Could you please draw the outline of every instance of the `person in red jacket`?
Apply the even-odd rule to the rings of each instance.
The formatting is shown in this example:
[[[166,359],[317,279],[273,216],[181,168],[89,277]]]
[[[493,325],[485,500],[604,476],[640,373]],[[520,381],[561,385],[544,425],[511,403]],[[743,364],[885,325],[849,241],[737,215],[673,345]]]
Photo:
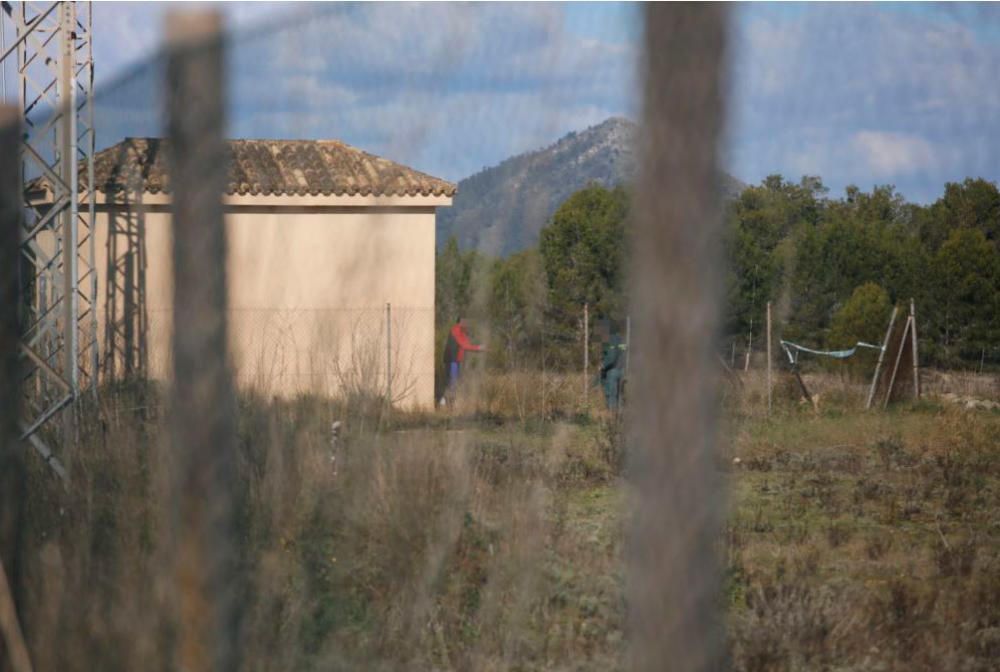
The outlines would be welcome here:
[[[466,331],[464,318],[459,317],[451,329],[444,350],[444,361],[448,378],[448,394],[453,397],[465,355],[467,351],[475,352],[484,351],[483,346],[473,344]]]

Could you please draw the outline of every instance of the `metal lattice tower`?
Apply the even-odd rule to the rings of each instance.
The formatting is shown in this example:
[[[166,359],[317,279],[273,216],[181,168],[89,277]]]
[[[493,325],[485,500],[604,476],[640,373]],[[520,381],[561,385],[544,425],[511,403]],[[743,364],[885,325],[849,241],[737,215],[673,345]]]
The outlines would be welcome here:
[[[9,72],[16,72],[18,102],[23,112],[22,172],[25,182],[24,221],[20,256],[22,284],[21,314],[25,409],[21,423],[22,439],[28,441],[64,479],[65,471],[51,447],[70,445],[75,431],[75,406],[82,392],[96,390],[98,366],[97,318],[96,314],[97,278],[94,262],[95,242],[91,227],[95,212],[94,170],[93,161],[95,144],[93,83],[92,14],[91,2],[3,2],[2,27],[13,26],[14,41],[4,46],[0,62],[5,84]]]

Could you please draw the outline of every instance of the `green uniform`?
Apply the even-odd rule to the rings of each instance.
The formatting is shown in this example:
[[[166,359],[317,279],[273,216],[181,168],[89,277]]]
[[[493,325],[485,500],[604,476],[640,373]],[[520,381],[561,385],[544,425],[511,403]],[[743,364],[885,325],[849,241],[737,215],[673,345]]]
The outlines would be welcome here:
[[[626,352],[626,347],[619,336],[613,334],[603,347],[602,360],[600,376],[607,406],[610,410],[616,410],[619,406],[625,366]]]

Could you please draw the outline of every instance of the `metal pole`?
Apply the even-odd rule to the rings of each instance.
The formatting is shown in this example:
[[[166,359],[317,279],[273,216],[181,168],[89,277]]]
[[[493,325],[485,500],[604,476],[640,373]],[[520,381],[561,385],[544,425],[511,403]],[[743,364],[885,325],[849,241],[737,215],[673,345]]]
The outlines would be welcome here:
[[[766,375],[767,393],[767,402],[768,416],[772,411],[772,315],[771,308],[772,304],[768,300],[766,308],[766,328],[767,332],[766,337],[767,361]]]
[[[7,105],[7,61],[3,58],[0,62],[0,83],[2,83],[2,89],[0,89],[0,105]],[[6,53],[6,25],[0,16],[0,54]]]
[[[238,570],[236,566],[233,495],[236,460],[235,426],[236,406],[227,349],[226,234],[222,198],[227,181],[222,20],[217,12],[170,13],[167,18],[167,105],[168,155],[172,190],[174,295],[173,326],[172,456],[177,467],[173,475],[173,500],[176,504],[173,563],[176,607],[172,620],[177,648],[168,667],[193,672],[229,672],[239,669]]]
[[[391,326],[391,305],[388,301],[386,304],[386,400],[391,406],[392,400],[392,368],[391,345],[392,341]]]
[[[69,204],[61,215],[62,222],[63,340],[64,374],[69,385],[68,393],[70,400],[64,411],[64,445],[69,445],[75,434],[75,402],[79,392],[78,345],[78,329],[77,318],[79,311],[77,252],[77,225],[78,187],[76,161],[75,50],[74,37],[76,26],[74,2],[63,2],[60,7],[60,70],[58,84],[60,110],[55,113],[63,116],[63,121],[57,128],[60,176],[68,190]]]
[[[4,3],[2,20],[10,20],[16,28],[16,41],[0,54],[0,66],[6,72],[8,59],[16,59],[19,106],[24,122],[19,151],[23,175],[40,175],[52,198],[27,202],[21,189],[22,204],[28,217],[19,245],[24,299],[21,303],[22,352],[31,363],[23,372],[23,390],[33,401],[23,406],[22,433],[57,472],[64,473],[37,431],[48,424],[63,421],[63,431],[55,433],[55,439],[64,444],[74,440],[74,402],[80,393],[80,377],[93,331],[81,324],[81,315],[93,317],[95,277],[93,273],[89,227],[82,226],[78,206],[83,189],[77,174],[78,158],[92,155],[91,147],[81,142],[77,124],[90,126],[77,103],[77,85],[89,89],[92,72],[90,21],[78,21],[77,10],[90,4],[54,1],[41,8],[22,3]],[[86,190],[91,193],[89,171]]]
[[[96,395],[99,379],[99,363],[100,351],[98,337],[98,328],[97,307],[99,299],[98,294],[98,274],[96,266],[96,195],[94,181],[94,157],[96,150],[96,128],[94,124],[94,73],[93,50],[93,2],[87,2],[87,35],[86,56],[88,67],[85,74],[86,78],[87,138],[86,137],[88,232],[88,250],[90,269],[90,295],[91,379],[92,390]]]
[[[589,306],[586,302],[584,305],[583,344],[584,366],[583,386],[584,408],[587,409],[589,398]]]
[[[718,540],[726,507],[722,499],[715,455],[717,362],[714,346],[718,320],[720,290],[718,241],[722,223],[718,194],[720,136],[724,117],[727,10],[720,5],[645,4],[644,115],[639,146],[641,158],[634,208],[632,253],[636,270],[629,294],[643,317],[636,331],[635,422],[629,448],[629,473],[637,500],[628,530],[628,625],[631,655],[626,667],[637,672],[705,672],[727,668]]]

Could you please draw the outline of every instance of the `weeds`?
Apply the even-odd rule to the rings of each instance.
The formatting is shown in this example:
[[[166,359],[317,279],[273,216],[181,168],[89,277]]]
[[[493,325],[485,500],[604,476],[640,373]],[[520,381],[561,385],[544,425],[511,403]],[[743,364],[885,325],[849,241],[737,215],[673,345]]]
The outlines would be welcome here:
[[[622,540],[627,422],[579,407],[578,380],[549,381],[543,389],[522,377],[496,381],[454,413],[393,412],[377,400],[278,399],[259,394],[242,396],[239,409],[240,554],[243,585],[245,658],[247,670],[545,669],[620,670],[625,662]],[[727,457],[717,463],[731,490],[729,521],[719,545],[726,559],[722,601],[728,616],[730,659],[735,670],[992,670],[1000,651],[1000,417],[988,412],[927,405],[885,413],[861,413],[845,381],[829,382],[818,412],[778,400],[774,418],[758,417],[737,394],[726,399]],[[35,460],[30,478],[26,628],[38,670],[146,670],[162,659],[169,633],[158,614],[167,597],[163,532],[172,512],[164,495],[169,456],[162,445],[160,390],[137,385],[107,392],[81,429],[82,444],[72,460],[74,488],[65,493]],[[331,446],[331,425],[343,423],[335,446]]]

